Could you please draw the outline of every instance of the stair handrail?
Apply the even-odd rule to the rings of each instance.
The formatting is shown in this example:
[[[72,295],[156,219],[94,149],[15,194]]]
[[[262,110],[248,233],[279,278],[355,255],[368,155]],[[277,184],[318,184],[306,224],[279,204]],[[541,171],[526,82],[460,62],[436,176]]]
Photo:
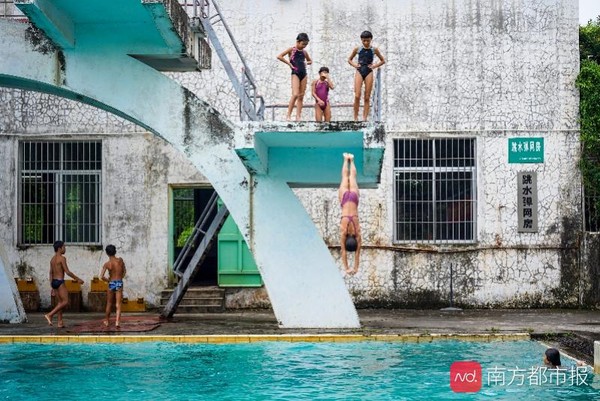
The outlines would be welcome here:
[[[211,25],[210,29],[204,25],[205,30],[209,35],[209,39],[212,42],[210,35],[212,30],[212,26],[220,22],[224,28],[229,38],[242,65],[241,80],[237,81],[237,78],[230,77],[241,103],[241,109],[240,118],[244,120],[244,113],[251,120],[264,120],[265,101],[263,96],[258,94],[258,88],[256,81],[244,56],[234,37],[230,28],[223,16],[216,0],[191,0],[193,18]],[[187,12],[191,3],[187,0],[180,0],[180,3],[184,6]],[[221,60],[227,70],[228,66]],[[221,45],[213,42],[213,46]],[[217,49],[217,54],[221,57],[220,53]]]
[[[218,195],[215,190],[211,196],[207,204],[203,210],[194,227],[191,235],[187,239],[182,249],[173,265],[173,272],[181,272],[181,266],[187,259],[188,255],[198,241],[202,228],[206,222],[207,218],[211,215],[217,203]]]
[[[26,20],[27,18],[14,4],[14,0],[0,0],[0,18],[15,19],[22,20]]]
[[[161,314],[161,316],[168,318],[172,317],[179,305],[191,283],[200,268],[205,257],[208,249],[210,249],[225,221],[229,215],[228,209],[223,205],[217,212],[209,227],[207,229],[205,234],[198,245],[191,260],[190,259],[189,265],[183,273]]]

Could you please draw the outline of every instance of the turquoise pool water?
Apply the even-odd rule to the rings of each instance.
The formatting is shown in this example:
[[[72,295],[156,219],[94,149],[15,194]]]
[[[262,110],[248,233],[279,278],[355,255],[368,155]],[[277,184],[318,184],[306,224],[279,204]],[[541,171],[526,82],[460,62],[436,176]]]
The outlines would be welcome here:
[[[570,384],[568,369],[565,383],[532,383],[528,377],[532,368],[539,366],[544,348],[541,344],[531,341],[476,343],[454,341],[438,341],[427,344],[370,342],[342,343],[303,343],[271,342],[215,345],[207,344],[142,343],[122,344],[16,344],[0,345],[0,399],[19,400],[121,400],[184,400],[199,399],[232,400],[461,400],[600,400],[600,387],[594,375],[585,373],[585,383]],[[472,360],[481,363],[483,388],[477,393],[454,393],[450,387],[450,364],[461,360]],[[525,370],[524,379],[508,384],[517,368]],[[562,362],[569,367],[573,364],[564,357]],[[504,371],[504,385],[497,373]],[[487,375],[493,373],[491,383]]]

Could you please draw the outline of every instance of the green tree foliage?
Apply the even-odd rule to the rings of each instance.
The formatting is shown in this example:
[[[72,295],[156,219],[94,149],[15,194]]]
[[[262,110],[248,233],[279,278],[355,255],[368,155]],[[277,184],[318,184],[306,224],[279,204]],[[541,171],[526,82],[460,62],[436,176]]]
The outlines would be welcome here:
[[[577,79],[577,85],[580,91],[580,111],[581,139],[583,148],[582,163],[584,179],[586,186],[586,190],[590,189],[594,192],[600,192],[600,65],[593,61],[585,60],[582,61],[580,73]]]
[[[183,247],[188,238],[191,234],[195,225],[194,214],[194,189],[174,189],[173,193],[174,197],[174,231],[176,247]]]
[[[587,25],[583,26],[580,26],[579,33],[580,60],[590,60],[599,63],[600,61],[600,17],[599,15],[595,21],[589,21]]]
[[[581,66],[579,75],[576,82],[580,92],[580,136],[582,147],[582,155],[580,164],[586,197],[590,202],[586,201],[586,207],[589,221],[600,222],[600,64],[600,16],[594,21],[590,21],[586,26],[581,26],[579,31],[580,41],[580,52]]]

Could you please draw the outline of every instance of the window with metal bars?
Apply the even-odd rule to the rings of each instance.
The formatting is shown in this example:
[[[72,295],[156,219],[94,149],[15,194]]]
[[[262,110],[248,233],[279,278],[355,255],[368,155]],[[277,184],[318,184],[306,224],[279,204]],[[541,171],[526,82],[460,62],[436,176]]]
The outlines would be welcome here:
[[[19,245],[51,244],[58,239],[68,243],[97,245],[101,243],[101,189],[102,145],[100,141],[55,142],[37,141],[21,141],[19,145],[19,168],[20,172],[19,199]]]
[[[467,243],[475,241],[476,223],[476,143],[474,138],[439,138],[434,139],[395,139],[394,147],[394,242],[445,243]]]

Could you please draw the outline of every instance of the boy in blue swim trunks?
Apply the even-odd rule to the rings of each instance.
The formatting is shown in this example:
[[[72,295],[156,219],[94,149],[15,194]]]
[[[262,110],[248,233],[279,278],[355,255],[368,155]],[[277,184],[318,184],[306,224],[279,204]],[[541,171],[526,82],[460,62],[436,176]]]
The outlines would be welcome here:
[[[365,87],[363,115],[363,121],[366,121],[369,113],[371,93],[373,86],[374,79],[373,70],[380,67],[385,63],[385,59],[378,48],[370,46],[373,38],[372,32],[365,31],[360,34],[362,46],[354,48],[348,59],[348,63],[353,66],[356,70],[354,81],[354,85],[355,93],[353,109],[354,113],[354,120],[358,122],[358,117],[362,87],[364,81]],[[374,56],[378,56],[379,62],[374,64]],[[358,53],[358,63],[353,60]]]
[[[57,296],[58,300],[57,305],[48,314],[44,315],[49,325],[52,326],[52,318],[56,313],[58,320],[58,328],[64,328],[63,315],[62,310],[68,306],[68,291],[65,284],[64,276],[66,274],[82,284],[85,282],[79,278],[68,269],[66,258],[63,256],[67,250],[63,241],[56,241],[53,245],[55,253],[50,262],[49,279],[52,287],[51,296]]]
[[[105,250],[110,259],[103,266],[100,276],[102,280],[107,281],[109,284],[107,292],[107,302],[103,324],[107,327],[109,326],[110,316],[116,298],[116,317],[115,326],[120,328],[121,311],[123,292],[123,279],[126,273],[126,268],[124,262],[121,257],[116,257],[116,247],[113,245],[107,245]],[[108,278],[104,277],[107,270],[109,274]]]

